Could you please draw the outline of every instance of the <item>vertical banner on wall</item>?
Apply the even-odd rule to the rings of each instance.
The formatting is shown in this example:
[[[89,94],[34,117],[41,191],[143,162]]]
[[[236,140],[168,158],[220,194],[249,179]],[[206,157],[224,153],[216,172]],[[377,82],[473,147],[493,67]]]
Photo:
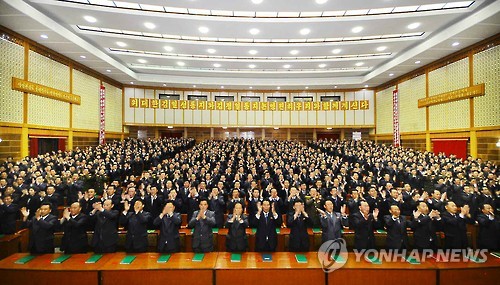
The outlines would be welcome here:
[[[102,84],[100,87],[100,119],[99,138],[99,144],[104,144],[105,142],[105,88]]]
[[[399,104],[398,95],[398,91],[397,89],[393,91],[393,146],[398,147],[400,146],[400,137],[399,116]]]

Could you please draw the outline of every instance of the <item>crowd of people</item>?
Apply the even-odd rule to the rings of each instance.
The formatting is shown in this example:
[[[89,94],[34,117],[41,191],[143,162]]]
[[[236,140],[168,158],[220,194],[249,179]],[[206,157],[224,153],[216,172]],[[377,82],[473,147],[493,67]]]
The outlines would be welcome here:
[[[375,248],[374,230],[383,229],[387,231],[386,247],[392,249],[416,248],[433,249],[438,248],[436,232],[441,231],[445,233],[444,248],[464,248],[469,247],[466,224],[479,224],[478,247],[493,250],[500,249],[500,228],[498,215],[500,208],[499,168],[495,164],[470,157],[466,159],[377,144],[372,141],[332,140],[309,141],[306,145],[293,141],[235,139],[207,140],[196,144],[193,139],[177,138],[115,141],[100,146],[28,157],[16,162],[11,159],[0,165],[0,233],[13,234],[19,219],[30,229],[30,249],[32,253],[54,252],[54,231],[64,231],[61,249],[69,254],[90,250],[86,236],[87,231],[94,231],[91,249],[96,252],[115,252],[118,240],[118,226],[127,229],[126,248],[128,252],[145,252],[148,246],[147,230],[160,230],[158,252],[175,252],[180,250],[179,231],[182,213],[187,215],[189,228],[193,229],[193,251],[198,252],[213,251],[212,228],[229,228],[226,247],[230,251],[245,251],[248,246],[246,227],[256,228],[256,251],[275,251],[277,243],[276,228],[287,226],[291,229],[289,251],[309,251],[307,228],[321,228],[323,242],[342,237],[341,230],[348,227],[355,231],[355,249]],[[414,232],[414,244],[408,244],[407,228]],[[64,208],[60,220],[58,210]]]

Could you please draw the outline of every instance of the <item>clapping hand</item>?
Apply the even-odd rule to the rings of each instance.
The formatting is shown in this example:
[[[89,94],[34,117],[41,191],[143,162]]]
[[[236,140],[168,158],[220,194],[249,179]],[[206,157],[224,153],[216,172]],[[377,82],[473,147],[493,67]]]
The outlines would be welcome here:
[[[125,199],[124,206],[124,211],[127,212],[129,211],[130,207],[130,205],[128,201],[126,200]]]
[[[422,213],[418,210],[414,211],[413,212],[414,219],[417,219],[421,214]]]
[[[375,208],[373,212],[373,216],[375,220],[376,219],[378,218],[379,210],[378,208]]]

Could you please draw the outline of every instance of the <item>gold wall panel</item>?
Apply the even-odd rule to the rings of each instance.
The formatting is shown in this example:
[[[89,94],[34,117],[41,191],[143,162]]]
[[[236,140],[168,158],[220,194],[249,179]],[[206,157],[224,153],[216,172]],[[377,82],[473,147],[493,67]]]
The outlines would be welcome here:
[[[462,100],[454,102],[432,106],[429,107],[429,126],[430,130],[440,130],[470,128],[469,100]],[[429,96],[435,95],[467,87],[469,86],[469,65],[468,58],[463,59],[433,71],[429,73]]]
[[[21,92],[12,90],[12,77],[24,78],[24,47],[6,40],[0,40],[0,53],[2,60],[0,60],[0,107],[0,122],[19,123],[23,123],[23,93]]]
[[[393,132],[392,119],[393,118],[392,114],[393,110],[392,97],[392,93],[395,88],[396,87],[392,86],[384,90],[377,92],[376,97],[376,130],[377,134],[384,134]]]
[[[81,105],[73,105],[73,128],[78,129],[99,130],[99,95],[100,81],[93,77],[79,71],[73,69],[73,94],[81,96]]]
[[[410,132],[425,131],[426,125],[426,113],[425,108],[418,108],[418,99],[425,98],[426,96],[425,75],[421,75],[398,85],[399,95],[399,103],[400,133]]]
[[[118,88],[106,83],[102,83],[106,89],[106,101],[105,130],[113,132],[122,132],[122,89]],[[99,113],[97,116],[99,117]]]
[[[29,76],[27,80],[40,84],[64,91],[69,92],[69,88],[70,84],[69,67],[30,50],[29,55]],[[69,128],[69,103],[64,102],[29,94],[28,105],[28,124],[45,126]]]
[[[499,80],[500,76],[500,46],[495,47],[474,55],[474,84],[485,83],[485,94],[486,95],[474,98],[474,127],[496,126],[500,126],[500,84]]]

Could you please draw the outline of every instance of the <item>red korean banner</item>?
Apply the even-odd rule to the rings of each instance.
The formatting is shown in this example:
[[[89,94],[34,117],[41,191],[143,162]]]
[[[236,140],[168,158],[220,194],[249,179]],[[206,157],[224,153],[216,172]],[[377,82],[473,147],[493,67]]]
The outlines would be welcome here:
[[[399,106],[398,95],[398,91],[397,89],[393,91],[393,146],[398,147],[400,146],[400,136],[399,115]]]
[[[99,138],[99,144],[104,144],[105,142],[105,88],[102,84],[100,87],[100,119]]]

